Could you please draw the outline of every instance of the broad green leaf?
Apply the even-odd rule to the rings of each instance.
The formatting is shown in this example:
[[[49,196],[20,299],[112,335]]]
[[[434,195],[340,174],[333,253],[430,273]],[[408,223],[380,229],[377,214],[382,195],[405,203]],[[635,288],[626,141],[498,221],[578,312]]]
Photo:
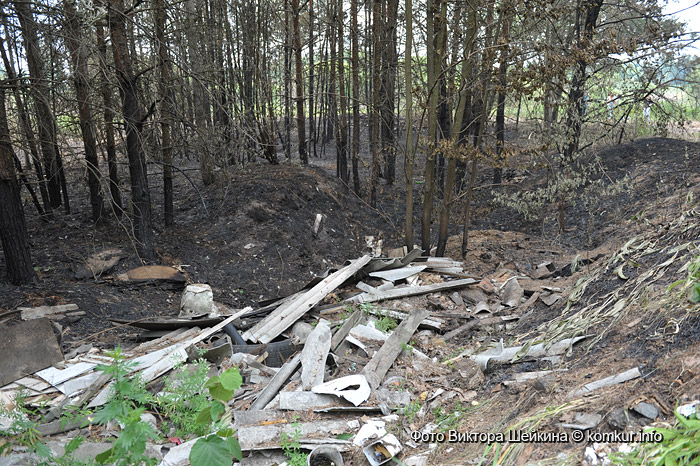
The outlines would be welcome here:
[[[223,402],[228,402],[233,396],[234,391],[225,389],[220,383],[218,383],[212,387],[209,387],[209,391],[212,397],[216,400]]]
[[[226,410],[226,406],[222,403],[218,401],[214,401],[211,406],[211,412],[210,416],[212,421],[218,421],[223,414],[224,414]]]
[[[227,370],[221,374],[220,379],[221,384],[226,390],[230,390],[232,391],[238,389],[242,384],[242,377],[239,372],[237,367],[235,367]]]
[[[211,408],[212,407],[208,406],[204,408],[198,413],[198,414],[195,420],[195,423],[208,425],[210,424],[212,420],[211,412]]]
[[[242,451],[240,445],[236,437],[231,436],[226,439],[226,442],[229,448],[230,454],[234,456],[239,462],[242,458]]]
[[[207,388],[211,388],[215,387],[220,384],[220,378],[218,375],[212,377],[205,383],[205,387]]]
[[[217,435],[220,437],[225,438],[232,437],[234,434],[235,433],[233,429],[229,428],[225,428],[227,429],[222,429],[217,432]]]
[[[210,435],[207,437],[198,439],[193,446],[189,456],[190,462],[192,466],[230,466],[233,464],[232,455],[230,451],[228,443],[216,435]]]

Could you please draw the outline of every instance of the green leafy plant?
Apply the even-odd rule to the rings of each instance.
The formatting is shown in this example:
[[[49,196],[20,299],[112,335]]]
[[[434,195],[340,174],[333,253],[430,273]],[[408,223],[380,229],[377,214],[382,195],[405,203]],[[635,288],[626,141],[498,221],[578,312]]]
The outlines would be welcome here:
[[[694,257],[684,266],[687,270],[687,277],[671,284],[667,291],[669,292],[675,288],[680,286],[680,294],[688,293],[688,300],[692,303],[696,303],[700,302],[700,253]]]
[[[45,457],[50,455],[50,450],[44,443],[41,435],[38,429],[38,423],[31,419],[39,414],[28,408],[26,402],[26,392],[20,388],[16,394],[14,399],[13,408],[9,410],[3,406],[0,406],[0,416],[6,417],[12,421],[9,427],[5,430],[0,430],[0,455],[4,455],[14,446],[22,446]]]
[[[290,425],[294,428],[294,432],[291,434],[284,432],[281,433],[280,444],[285,454],[290,460],[286,463],[290,466],[305,466],[307,462],[307,458],[308,454],[300,450],[300,440],[302,436],[300,424],[297,419]]]
[[[155,429],[150,423],[142,421],[141,416],[146,410],[144,405],[153,401],[152,395],[146,391],[143,382],[137,377],[128,376],[134,367],[133,363],[126,361],[119,346],[114,351],[106,353],[114,360],[108,365],[98,365],[97,369],[112,377],[112,395],[105,405],[95,413],[94,419],[97,423],[106,424],[111,421],[117,421],[122,428],[119,436],[114,442],[111,448],[97,455],[95,459],[99,464],[132,465],[153,465],[157,463],[157,459],[145,456],[146,444],[149,439],[156,440],[158,436]]]
[[[189,459],[192,466],[211,466],[232,465],[234,456],[239,461],[242,457],[242,452],[234,431],[229,427],[231,422],[231,413],[227,404],[233,397],[234,393],[242,384],[242,378],[237,368],[232,368],[225,371],[220,375],[212,377],[206,382],[205,386],[213,399],[209,404],[200,410],[195,420],[196,423],[201,424],[211,431],[215,432],[196,441],[190,453]]]
[[[422,402],[418,399],[411,401],[408,405],[398,410],[398,413],[405,418],[408,422],[412,422],[417,413],[422,409]]]
[[[192,364],[183,365],[176,369],[176,372],[183,375],[177,377],[173,376],[166,379],[164,393],[156,398],[163,415],[168,419],[168,424],[173,427],[175,436],[186,437],[191,434],[199,436],[211,433],[210,426],[196,422],[197,414],[211,403],[204,392],[207,381],[208,366],[205,360],[201,359]]]
[[[386,333],[390,333],[392,331],[398,326],[398,322],[390,316],[384,315],[378,319],[375,323],[375,327],[380,330]]]
[[[624,454],[614,454],[610,456],[613,463],[627,466],[636,465],[662,466],[669,465],[695,465],[700,464],[700,420],[697,416],[697,411],[688,418],[677,412],[675,414],[677,422],[675,426],[671,428],[649,427],[646,432],[655,432],[662,435],[662,440],[658,443],[643,443],[630,453]]]

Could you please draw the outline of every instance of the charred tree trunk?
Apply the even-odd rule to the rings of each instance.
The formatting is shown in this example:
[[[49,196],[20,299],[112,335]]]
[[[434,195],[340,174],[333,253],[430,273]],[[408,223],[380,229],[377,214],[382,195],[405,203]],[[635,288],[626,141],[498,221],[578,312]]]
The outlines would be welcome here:
[[[163,162],[163,183],[164,205],[164,222],[166,226],[171,226],[174,222],[172,173],[172,149],[170,125],[170,103],[169,84],[170,74],[166,41],[165,37],[166,7],[164,0],[156,0],[155,25],[156,38],[158,50],[158,63],[160,72],[159,89],[161,103],[160,107],[161,121],[161,150]]]
[[[112,93],[107,76],[107,45],[105,39],[104,27],[100,21],[96,25],[97,47],[101,65],[102,82],[100,84],[100,90],[102,97],[104,111],[103,115],[105,130],[105,141],[107,157],[109,178],[109,185],[112,202],[112,207],[116,216],[120,218],[122,214],[123,208],[119,183],[118,167],[116,157],[116,147],[114,131],[114,121],[115,113],[112,100]]]
[[[24,214],[20,194],[20,189],[16,177],[13,162],[14,156],[10,138],[5,105],[5,90],[0,85],[0,240],[2,244],[6,265],[8,280],[14,285],[23,285],[32,282],[35,278],[35,274],[32,264]]]
[[[386,27],[384,31],[384,43],[382,47],[385,65],[382,75],[382,113],[382,129],[381,135],[385,166],[384,175],[388,184],[393,184],[395,180],[396,162],[396,136],[394,132],[394,108],[397,66],[398,60],[396,49],[397,33],[398,0],[388,0],[386,11]]]
[[[351,32],[351,40],[352,56],[351,60],[352,76],[352,109],[353,113],[352,134],[352,147],[351,151],[352,165],[353,188],[356,194],[360,195],[359,164],[360,123],[360,117],[359,56],[358,31],[358,0],[351,0],[351,19],[352,23]]]
[[[55,119],[50,106],[49,90],[43,64],[44,60],[41,55],[37,30],[37,25],[34,19],[29,2],[23,1],[14,1],[13,4],[21,25],[27,57],[27,64],[29,69],[32,85],[31,90],[35,105],[38,126],[39,140],[44,161],[44,168],[47,178],[48,190],[51,207],[56,208],[61,206],[61,170],[60,155],[57,144]],[[68,210],[68,206],[63,207]]]
[[[406,187],[406,206],[405,217],[404,238],[405,244],[409,251],[413,249],[414,242],[413,233],[413,183],[414,161],[415,155],[413,141],[413,132],[412,107],[413,103],[412,88],[412,42],[413,38],[412,29],[412,21],[413,17],[412,12],[412,0],[405,0],[405,15],[406,39],[404,65],[405,83],[406,115],[405,119],[406,123],[406,140],[405,163]]]
[[[110,29],[113,46],[115,68],[122,101],[122,108],[126,129],[126,149],[129,162],[133,208],[133,225],[137,252],[142,259],[154,259],[154,253],[151,202],[147,179],[147,169],[141,132],[144,118],[139,106],[137,79],[133,71],[133,67],[127,44],[126,29],[126,14],[123,0],[114,0],[109,8]]]
[[[31,123],[24,101],[19,90],[19,82],[4,46],[4,41],[0,37],[0,51],[8,78],[12,85],[13,94],[23,130],[28,144],[31,156],[31,160],[36,172],[43,205],[43,213],[49,218],[52,214],[52,209],[47,188],[47,182],[40,160],[34,132]],[[7,37],[7,27],[5,27],[6,35]],[[10,50],[8,45],[8,51]]]
[[[349,179],[347,157],[347,141],[348,137],[347,108],[345,85],[344,58],[343,11],[343,0],[337,1],[337,17],[338,49],[337,63],[338,73],[338,95],[340,112],[339,131],[339,140],[337,144],[337,149],[340,155],[339,161],[341,166],[340,176],[343,181],[347,183]]]
[[[292,16],[292,31],[294,44],[294,48],[296,79],[297,126],[299,143],[298,144],[298,150],[300,159],[303,164],[308,164],[308,157],[306,136],[304,110],[303,75],[302,51],[299,20],[300,15],[299,0],[291,0]]]
[[[309,103],[309,135],[310,143],[313,147],[313,153],[314,157],[318,156],[317,152],[316,135],[316,121],[314,107],[314,75],[315,71],[314,54],[314,9],[313,0],[309,0],[309,89],[308,93]]]
[[[377,188],[379,175],[380,165],[379,131],[381,114],[380,101],[381,48],[381,32],[380,28],[381,22],[381,4],[382,0],[373,0],[373,13],[372,17],[373,37],[373,56],[372,79],[372,132],[371,139],[372,161],[370,184],[369,203],[371,207],[376,207],[377,197]]]
[[[87,50],[82,41],[82,22],[78,14],[73,0],[65,0],[64,5],[66,32],[66,42],[68,46],[73,66],[73,78],[76,94],[80,127],[84,146],[91,206],[92,210],[92,218],[93,222],[99,222],[104,215],[104,204],[101,189],[101,182],[102,178],[99,168],[96,140],[89,95],[89,83]]]

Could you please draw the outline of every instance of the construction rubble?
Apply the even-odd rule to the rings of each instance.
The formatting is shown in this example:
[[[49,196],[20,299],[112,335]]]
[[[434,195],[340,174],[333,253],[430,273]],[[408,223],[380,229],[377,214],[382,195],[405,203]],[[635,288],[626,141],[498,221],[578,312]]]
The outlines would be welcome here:
[[[581,341],[591,341],[592,335],[562,332],[558,341],[513,346],[490,337],[519,324],[538,300],[547,307],[573,299],[581,284],[549,263],[540,264],[527,276],[504,267],[485,277],[471,276],[460,263],[448,258],[423,256],[420,249],[391,251],[388,257],[363,256],[314,280],[297,293],[277,301],[235,311],[215,302],[210,286],[190,283],[183,292],[179,317],[114,322],[139,329],[142,343],[121,353],[131,370],[153,393],[164,390],[163,380],[190,362],[205,358],[212,376],[236,366],[244,381],[228,404],[233,414],[231,422],[243,454],[241,465],[275,465],[287,460],[280,447],[281,436],[296,435],[299,449],[311,451],[307,464],[390,464],[393,457],[410,466],[425,465],[453,420],[447,415],[439,422],[424,423],[420,411],[434,411],[451,402],[467,408],[478,405],[477,393],[485,384],[485,375],[495,366],[535,360],[533,371],[520,371],[500,381],[494,390],[528,384],[544,392],[566,368],[560,361]],[[90,417],[58,422],[68,407],[96,409],[108,402],[114,382],[99,368],[112,362],[111,356],[87,343],[64,355],[53,337],[52,324],[81,311],[72,305],[53,307],[19,309],[23,321],[0,344],[3,361],[0,400],[7,408],[21,389],[25,402],[43,415],[38,431],[57,452],[79,432],[93,439],[118,436],[119,425],[98,426]],[[196,439],[171,436],[167,444],[148,446],[147,452],[168,466],[189,464],[189,453]],[[635,367],[602,380],[588,380],[568,395],[569,400],[640,377],[639,369]],[[562,429],[589,429],[601,423],[601,416],[581,411],[562,424]],[[32,456],[19,449],[0,459],[0,464],[21,464]],[[91,443],[81,446],[87,456],[109,448],[109,443]],[[122,276],[122,280],[150,278],[147,268]],[[654,405],[639,407],[642,416],[659,416]],[[167,270],[164,277],[171,282],[177,274]],[[150,422],[159,425],[165,421],[151,416]]]

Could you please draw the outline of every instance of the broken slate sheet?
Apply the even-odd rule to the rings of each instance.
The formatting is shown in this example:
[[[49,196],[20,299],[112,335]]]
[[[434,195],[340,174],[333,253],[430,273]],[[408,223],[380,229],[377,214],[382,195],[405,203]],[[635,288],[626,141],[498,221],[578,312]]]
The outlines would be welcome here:
[[[44,317],[30,321],[22,322],[12,326],[0,325],[0,386],[3,386],[19,378],[50,366],[63,360],[63,355],[60,349],[50,321]]]
[[[478,364],[482,371],[486,369],[489,361],[508,363],[512,361],[524,347],[519,346],[504,348],[502,338],[497,347],[469,357]],[[580,336],[578,337],[565,339],[547,348],[544,343],[532,345],[523,356],[534,357],[552,356],[562,354],[568,350],[572,345],[583,339],[587,338],[587,336]]]
[[[302,388],[306,391],[311,390],[312,387],[323,383],[325,370],[325,365],[331,345],[331,330],[325,322],[319,322],[315,329],[308,335],[305,345],[301,353],[301,361],[302,369],[301,374]]]

